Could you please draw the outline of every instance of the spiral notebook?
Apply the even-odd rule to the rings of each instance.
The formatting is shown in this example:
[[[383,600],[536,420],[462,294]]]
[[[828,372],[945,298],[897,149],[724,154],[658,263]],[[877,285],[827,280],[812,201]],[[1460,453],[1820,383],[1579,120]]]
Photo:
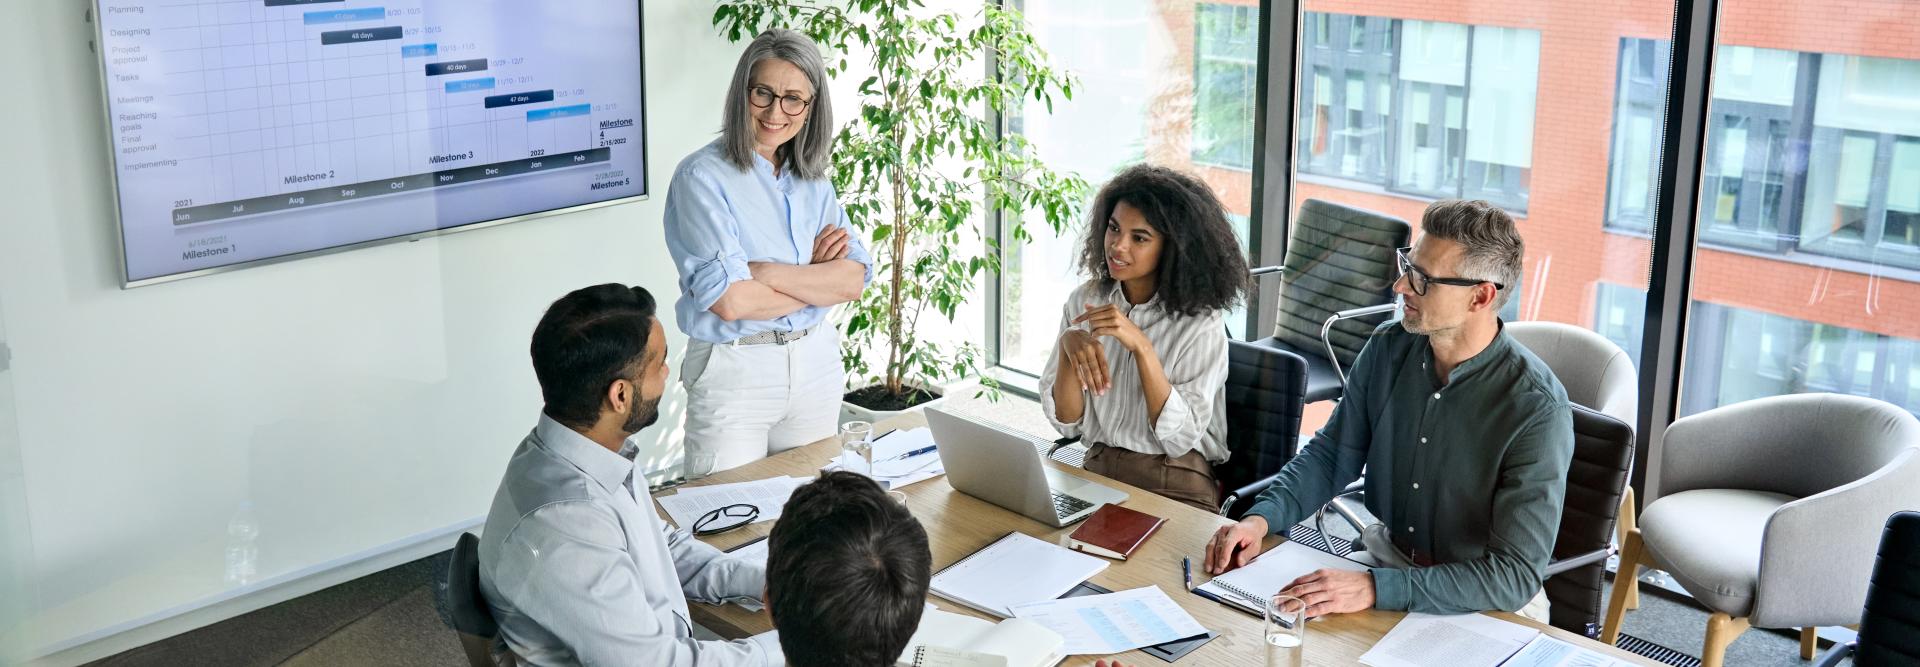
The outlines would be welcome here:
[[[900,667],[1048,667],[1064,658],[1060,651],[1065,638],[1043,626],[1023,619],[1009,619],[998,623],[939,610],[930,605],[923,614],[920,625],[895,664]]]
[[[1264,602],[1299,577],[1323,568],[1362,571],[1369,569],[1366,565],[1314,549],[1292,541],[1284,541],[1247,565],[1220,575],[1194,588],[1194,593],[1257,615],[1264,615]]]

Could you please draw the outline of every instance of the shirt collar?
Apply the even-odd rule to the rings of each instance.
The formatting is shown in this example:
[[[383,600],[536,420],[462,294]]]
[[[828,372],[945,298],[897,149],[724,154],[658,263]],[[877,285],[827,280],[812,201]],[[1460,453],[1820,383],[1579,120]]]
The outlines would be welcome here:
[[[1511,345],[1510,338],[1504,331],[1504,321],[1496,317],[1497,330],[1495,337],[1486,348],[1453,369],[1449,376],[1447,386],[1451,388],[1499,359],[1506,356]],[[1432,357],[1431,343],[1424,345],[1426,357],[1431,361]]]
[[[535,429],[535,434],[542,446],[582,471],[609,490],[621,489],[633,474],[634,468],[632,456],[638,449],[630,442],[623,443],[621,453],[614,453],[577,432],[542,413]]]
[[[1122,311],[1130,316],[1136,310],[1151,308],[1157,306],[1158,300],[1158,291],[1145,302],[1140,304],[1132,304],[1127,298],[1120,280],[1105,279],[1108,284],[1105,296],[1109,303],[1118,306]]]

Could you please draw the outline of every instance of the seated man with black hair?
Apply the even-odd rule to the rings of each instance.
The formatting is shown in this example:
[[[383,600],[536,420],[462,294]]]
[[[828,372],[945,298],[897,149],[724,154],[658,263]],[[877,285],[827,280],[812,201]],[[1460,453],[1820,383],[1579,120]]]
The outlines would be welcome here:
[[[546,404],[536,426],[512,455],[488,515],[479,547],[480,586],[506,645],[522,665],[603,664],[672,667],[782,665],[779,641],[772,633],[729,642],[694,640],[687,599],[714,603],[755,598],[766,589],[762,565],[729,557],[662,522],[633,461],[638,449],[626,439],[654,422],[668,376],[667,348],[652,296],[643,288],[606,284],[576,290],[552,304],[533,332],[530,355]]]
[[[931,573],[931,555],[926,531],[907,509],[887,495],[873,480],[858,474],[842,471],[829,473],[798,488],[789,499],[769,537],[766,599],[788,663],[796,667],[886,667],[895,663],[918,626],[925,605]]]

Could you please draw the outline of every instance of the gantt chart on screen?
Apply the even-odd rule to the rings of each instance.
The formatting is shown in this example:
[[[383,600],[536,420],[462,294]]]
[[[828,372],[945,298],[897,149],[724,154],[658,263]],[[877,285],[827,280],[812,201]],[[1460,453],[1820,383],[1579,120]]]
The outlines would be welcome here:
[[[638,0],[545,2],[502,0],[293,0],[102,2],[97,9],[129,281],[135,281],[645,194],[643,93]]]

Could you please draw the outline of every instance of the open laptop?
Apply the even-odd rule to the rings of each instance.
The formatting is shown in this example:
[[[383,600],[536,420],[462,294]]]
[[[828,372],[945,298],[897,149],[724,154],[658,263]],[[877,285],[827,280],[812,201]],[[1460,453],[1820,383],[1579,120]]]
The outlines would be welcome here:
[[[1051,444],[1011,430],[929,407],[924,411],[949,482],[954,489],[1056,527],[1064,527],[1089,516],[1102,504],[1123,502],[1128,496],[1124,492],[1049,468],[1041,458],[1040,447]]]

